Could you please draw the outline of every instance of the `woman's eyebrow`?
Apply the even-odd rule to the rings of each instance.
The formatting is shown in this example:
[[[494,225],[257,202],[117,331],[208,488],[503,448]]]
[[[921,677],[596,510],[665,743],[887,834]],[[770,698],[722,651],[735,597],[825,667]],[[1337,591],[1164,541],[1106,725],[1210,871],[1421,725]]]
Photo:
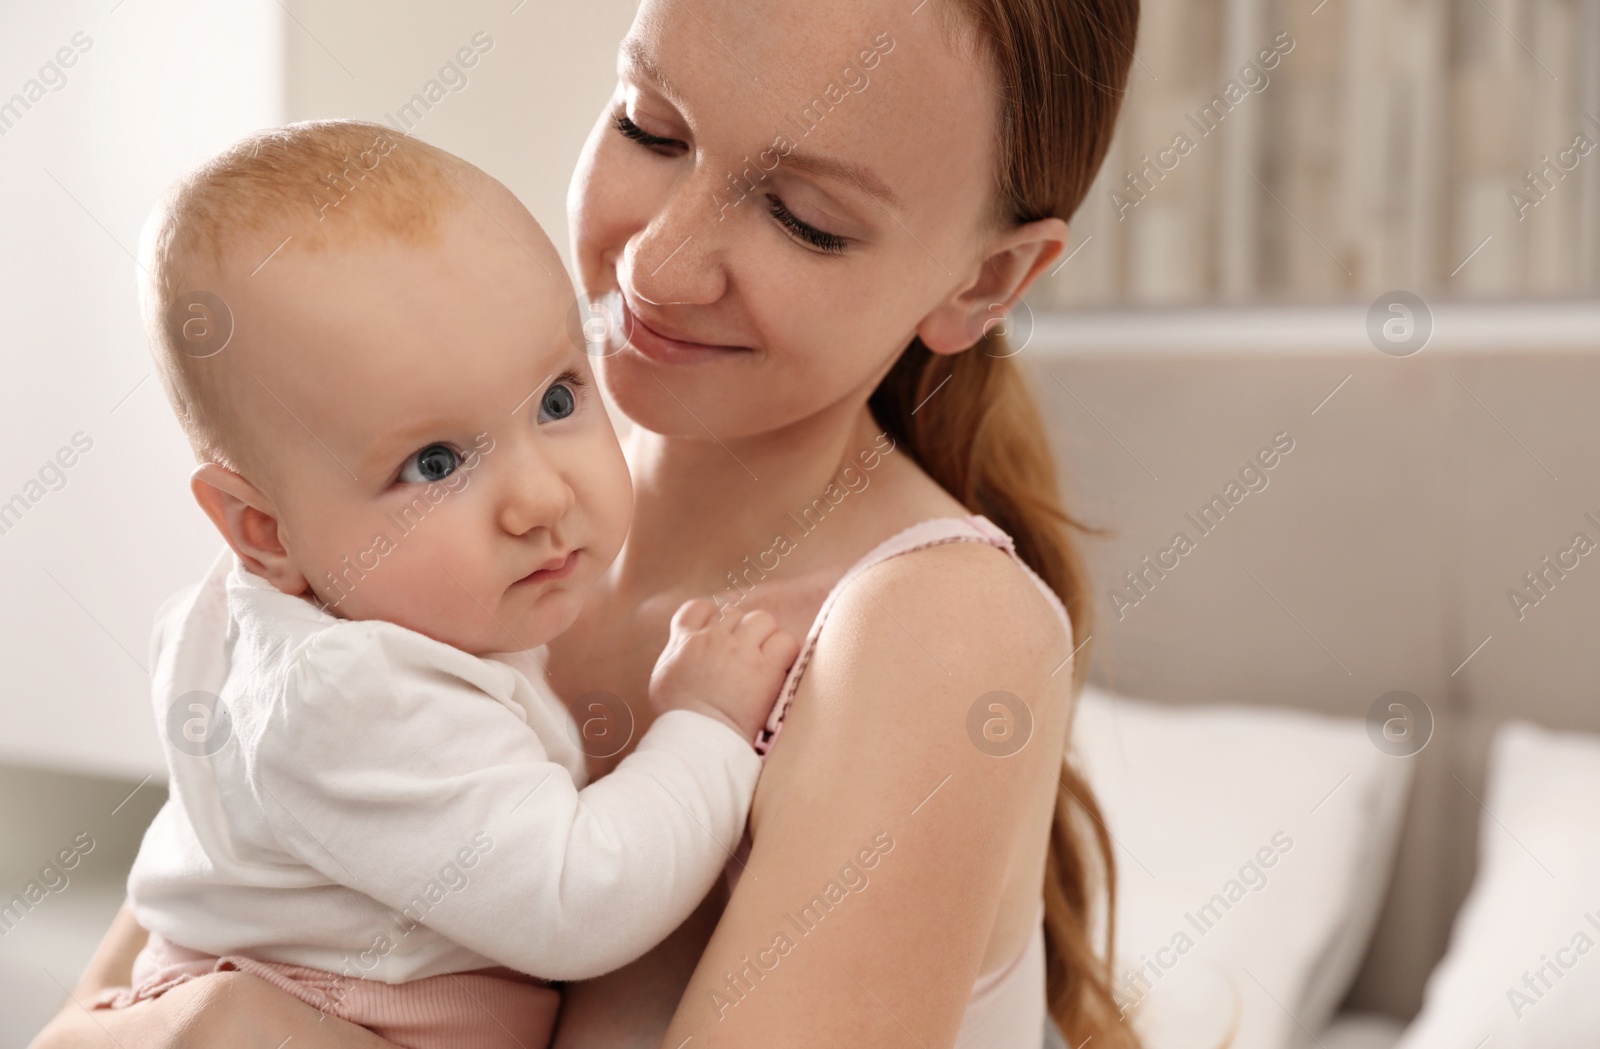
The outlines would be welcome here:
[[[792,152],[782,157],[781,163],[801,172],[846,182],[852,182],[890,211],[904,211],[903,201],[872,169],[862,164],[808,153]],[[650,56],[644,44],[636,39],[625,39],[619,48],[628,65],[649,80],[680,110],[687,109],[682,96],[667,78]]]
[[[904,206],[900,197],[866,165],[836,158],[797,152],[793,152],[781,158],[781,164],[789,166],[799,171],[842,181],[854,182],[858,187],[891,211],[903,210]]]
[[[627,63],[656,85],[663,95],[681,110],[686,108],[682,94],[673,86],[650,56],[645,46],[638,40],[630,38],[624,40],[620,46],[620,50]]]

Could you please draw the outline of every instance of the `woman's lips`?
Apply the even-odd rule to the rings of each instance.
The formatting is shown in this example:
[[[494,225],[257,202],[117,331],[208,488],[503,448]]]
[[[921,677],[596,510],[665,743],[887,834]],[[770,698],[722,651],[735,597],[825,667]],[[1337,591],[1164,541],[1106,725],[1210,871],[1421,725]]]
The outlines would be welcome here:
[[[519,584],[538,583],[564,578],[572,572],[581,551],[575,549],[558,562],[553,559],[551,563],[555,567],[541,567],[518,581]]]
[[[733,353],[744,352],[745,347],[715,345],[692,342],[671,338],[652,328],[629,308],[624,298],[620,308],[625,312],[622,330],[628,332],[627,344],[643,356],[661,363],[694,363]]]

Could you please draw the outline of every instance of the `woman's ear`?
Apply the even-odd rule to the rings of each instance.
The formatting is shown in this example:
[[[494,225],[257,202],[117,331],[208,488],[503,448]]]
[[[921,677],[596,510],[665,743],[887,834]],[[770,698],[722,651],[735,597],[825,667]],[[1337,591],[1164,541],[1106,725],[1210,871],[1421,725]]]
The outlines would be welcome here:
[[[217,463],[203,463],[191,473],[191,490],[197,502],[247,568],[266,579],[282,592],[293,595],[303,594],[309,584],[285,545],[276,509],[266,496],[241,475]]]
[[[951,354],[965,351],[981,339],[992,324],[999,323],[1041,273],[1063,253],[1068,240],[1068,226],[1062,219],[1050,217],[1012,228],[991,245],[972,282],[939,304],[918,326],[916,334],[932,353]]]

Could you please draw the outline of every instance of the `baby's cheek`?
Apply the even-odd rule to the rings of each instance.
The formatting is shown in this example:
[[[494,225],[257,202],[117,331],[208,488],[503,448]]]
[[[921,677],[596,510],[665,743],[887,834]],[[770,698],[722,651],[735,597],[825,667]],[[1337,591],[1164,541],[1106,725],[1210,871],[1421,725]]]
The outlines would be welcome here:
[[[582,495],[590,505],[586,508],[597,533],[594,545],[613,556],[620,548],[630,526],[634,500],[632,479],[619,446],[613,440],[610,447],[595,448],[597,469],[590,473],[589,490]]]
[[[425,533],[443,531],[443,522],[428,521],[410,533],[391,532],[388,543],[381,544],[388,551],[367,561],[373,566],[350,595],[359,602],[364,618],[381,618],[444,640],[443,633],[483,613],[451,575],[469,584],[473,577],[448,551],[439,548],[436,537]]]

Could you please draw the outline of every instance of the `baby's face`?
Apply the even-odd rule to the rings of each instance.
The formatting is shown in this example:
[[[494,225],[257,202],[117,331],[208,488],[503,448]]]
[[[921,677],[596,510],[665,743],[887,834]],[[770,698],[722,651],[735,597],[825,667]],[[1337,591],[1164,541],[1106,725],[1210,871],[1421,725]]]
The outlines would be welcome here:
[[[243,433],[268,476],[283,543],[315,599],[346,619],[386,619],[475,654],[541,645],[574,622],[586,593],[621,548],[633,509],[631,483],[617,439],[594,385],[587,356],[567,333],[574,292],[555,252],[533,219],[501,188],[472,190],[488,207],[469,201],[443,222],[443,243],[426,247],[384,240],[315,253],[283,251],[250,276],[237,273],[224,283],[224,297],[234,311],[235,339],[225,350]]]

